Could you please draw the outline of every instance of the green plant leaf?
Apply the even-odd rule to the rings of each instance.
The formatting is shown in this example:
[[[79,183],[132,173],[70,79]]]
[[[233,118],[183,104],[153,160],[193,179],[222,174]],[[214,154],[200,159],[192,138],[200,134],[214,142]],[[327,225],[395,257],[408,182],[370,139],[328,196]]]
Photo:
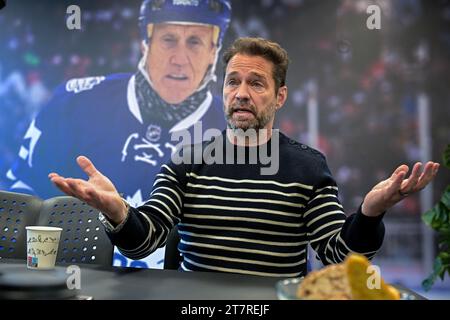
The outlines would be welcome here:
[[[447,229],[442,230],[440,235],[439,236],[438,241],[440,248],[440,249],[444,250],[449,248],[450,246],[450,230],[449,228],[445,228]]]
[[[433,208],[427,211],[422,215],[422,219],[425,224],[431,227],[433,221],[437,211],[437,206],[436,204]]]
[[[442,202],[440,202],[431,210],[433,211],[431,219],[430,227],[435,230],[438,231],[445,230],[449,225],[449,211],[446,207]]]
[[[438,255],[442,262],[442,263],[446,264],[446,263],[450,262],[450,260],[447,259],[450,259],[450,253],[446,252],[442,252]]]
[[[446,252],[440,252],[438,256],[441,261],[441,268],[439,273],[439,277],[443,280],[446,272],[450,272],[450,253]]]
[[[440,201],[432,208],[424,213],[421,217],[424,223],[434,230],[438,232],[438,248],[439,250],[433,265],[433,269],[429,276],[422,282],[422,286],[426,291],[430,290],[438,277],[443,281],[446,273],[450,277],[450,185],[448,185],[442,194]],[[445,149],[443,156],[443,165],[450,169],[450,143]]]
[[[448,239],[442,239],[438,242],[438,246],[440,250],[444,251],[448,251],[450,246],[450,241],[449,243]]]
[[[429,291],[433,285],[435,280],[435,279],[431,274],[429,277],[424,280],[423,279],[422,286],[425,291]]]
[[[450,185],[449,185],[444,192],[440,200],[447,209],[450,210]]]
[[[448,168],[450,168],[450,144],[449,144],[444,151],[443,156],[443,164]]]
[[[438,256],[435,260],[433,267],[434,271],[438,273],[439,273],[439,272],[442,267],[442,261],[439,255]]]
[[[442,269],[442,262],[439,256],[435,259],[433,266],[433,269],[430,275],[422,282],[422,287],[425,289],[423,290],[429,291],[433,285],[437,278],[437,277],[441,275]]]

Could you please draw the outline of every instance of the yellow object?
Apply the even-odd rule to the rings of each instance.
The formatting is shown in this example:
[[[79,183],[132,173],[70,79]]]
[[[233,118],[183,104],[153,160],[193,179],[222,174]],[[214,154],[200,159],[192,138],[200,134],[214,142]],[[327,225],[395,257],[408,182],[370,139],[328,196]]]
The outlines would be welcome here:
[[[357,254],[352,254],[346,257],[345,263],[348,281],[351,291],[352,299],[357,300],[400,300],[400,292],[392,286],[386,283],[382,278],[377,269],[373,267],[365,256]]]
[[[400,292],[392,286],[385,283],[375,266],[371,265],[369,261],[365,256],[358,254],[350,254],[343,263],[330,265],[320,270],[314,271],[307,275],[300,284],[298,288],[297,295],[300,299],[311,299],[334,300],[348,299],[359,300],[400,300]]]

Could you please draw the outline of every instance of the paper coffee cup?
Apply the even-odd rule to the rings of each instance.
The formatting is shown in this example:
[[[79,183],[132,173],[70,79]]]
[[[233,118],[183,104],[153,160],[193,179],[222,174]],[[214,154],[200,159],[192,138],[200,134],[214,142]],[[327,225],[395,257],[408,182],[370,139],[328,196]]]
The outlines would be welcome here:
[[[27,267],[31,269],[39,269],[46,270],[54,268],[62,229],[57,227],[37,226],[26,226],[27,234]]]

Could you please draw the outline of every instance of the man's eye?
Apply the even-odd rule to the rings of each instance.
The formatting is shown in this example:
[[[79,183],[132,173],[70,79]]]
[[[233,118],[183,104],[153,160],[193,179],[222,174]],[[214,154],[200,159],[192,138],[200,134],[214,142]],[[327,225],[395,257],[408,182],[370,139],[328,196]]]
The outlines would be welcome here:
[[[198,39],[192,38],[188,40],[189,45],[194,46],[201,45],[201,41]]]
[[[255,81],[251,83],[252,86],[258,88],[264,87],[263,86],[263,84],[262,83],[258,81]]]
[[[239,83],[234,79],[230,79],[227,81],[227,85],[232,86],[236,85]]]
[[[176,41],[176,39],[168,37],[162,39],[164,43],[170,45],[175,43]]]

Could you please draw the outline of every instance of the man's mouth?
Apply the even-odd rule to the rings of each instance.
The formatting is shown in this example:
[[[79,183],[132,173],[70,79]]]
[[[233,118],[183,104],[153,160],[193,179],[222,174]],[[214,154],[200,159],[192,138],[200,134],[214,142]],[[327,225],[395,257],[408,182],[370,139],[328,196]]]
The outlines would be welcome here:
[[[250,114],[254,115],[254,113],[252,109],[243,107],[237,107],[232,109],[232,113],[243,114]]]
[[[188,77],[186,75],[174,74],[170,74],[166,76],[167,78],[171,80],[182,81],[188,80]]]

